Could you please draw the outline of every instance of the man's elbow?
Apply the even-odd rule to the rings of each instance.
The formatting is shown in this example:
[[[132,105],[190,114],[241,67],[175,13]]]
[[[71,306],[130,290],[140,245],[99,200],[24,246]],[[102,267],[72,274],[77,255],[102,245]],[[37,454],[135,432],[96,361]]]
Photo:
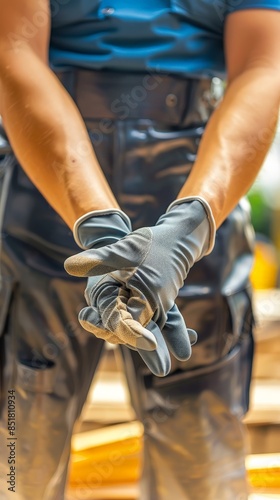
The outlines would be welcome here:
[[[240,87],[244,89],[248,88],[248,92],[258,93],[262,97],[266,95],[275,101],[280,101],[280,64],[272,62],[262,59],[246,66],[241,73],[228,78],[227,83],[227,89],[234,87]]]

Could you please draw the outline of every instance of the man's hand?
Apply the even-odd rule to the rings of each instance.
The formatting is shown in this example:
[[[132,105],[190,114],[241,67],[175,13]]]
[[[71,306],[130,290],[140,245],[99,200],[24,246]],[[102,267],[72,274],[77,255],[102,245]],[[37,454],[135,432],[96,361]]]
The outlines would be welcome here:
[[[133,348],[151,350],[155,348],[153,341],[154,336],[166,362],[165,369],[171,365],[167,347],[178,359],[185,360],[189,358],[191,353],[191,344],[195,339],[195,332],[189,332],[181,315],[175,305],[175,300],[192,265],[212,249],[215,235],[215,227],[210,207],[202,199],[186,199],[171,205],[167,213],[162,216],[154,227],[143,228],[133,232],[114,244],[97,249],[88,250],[66,260],[65,267],[68,273],[77,276],[94,276],[107,275],[97,283],[93,277],[89,279],[86,296],[89,307],[80,312],[79,319],[83,327],[96,335],[98,326],[98,336],[102,336],[102,330],[106,331],[104,338],[108,339],[108,331],[118,337],[120,343],[124,343]],[[148,363],[154,354],[150,353]],[[147,355],[141,352],[142,357]]]
[[[167,320],[161,331],[155,321],[150,321],[145,328],[133,318],[126,306],[129,298],[129,292],[118,282],[108,275],[101,279],[94,277],[89,277],[85,295],[88,306],[79,313],[79,320],[84,329],[92,333],[97,337],[114,344],[124,344],[128,347],[137,351],[151,372],[158,376],[164,376],[168,374],[171,368],[170,352],[178,359],[182,361],[189,359],[191,352],[191,346],[197,341],[197,335],[195,331],[186,327],[184,320],[176,305],[167,313]]]
[[[95,249],[101,248],[108,245],[116,243],[120,239],[126,236],[132,230],[130,220],[125,213],[117,209],[107,209],[105,210],[97,210],[85,214],[75,222],[73,230],[73,235],[77,245],[84,249],[90,248]],[[94,332],[92,329],[92,332],[97,336],[113,343],[120,343],[119,339],[114,333],[102,331],[100,335],[99,330],[99,323],[96,318],[93,323]],[[101,281],[102,277],[99,276],[91,277],[90,284],[88,283],[85,294],[88,302],[89,302],[88,296],[89,290],[95,289],[98,283]]]

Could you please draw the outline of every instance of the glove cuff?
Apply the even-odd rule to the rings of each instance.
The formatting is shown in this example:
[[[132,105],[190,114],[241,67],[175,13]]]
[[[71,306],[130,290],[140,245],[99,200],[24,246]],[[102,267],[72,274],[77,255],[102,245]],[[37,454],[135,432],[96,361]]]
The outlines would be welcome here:
[[[114,243],[125,236],[132,231],[131,223],[129,217],[123,212],[121,210],[112,208],[110,209],[98,210],[86,213],[75,222],[73,230],[73,237],[78,246],[84,250],[91,248],[99,248]]]
[[[216,225],[214,217],[210,206],[208,202],[203,198],[199,196],[191,196],[179,199],[178,199],[172,202],[168,207],[166,211],[167,214],[174,206],[179,205],[183,203],[187,203],[193,201],[198,201],[202,204],[206,214],[209,224],[209,239],[208,248],[204,254],[205,255],[207,255],[211,253],[214,247],[215,243],[216,229]]]

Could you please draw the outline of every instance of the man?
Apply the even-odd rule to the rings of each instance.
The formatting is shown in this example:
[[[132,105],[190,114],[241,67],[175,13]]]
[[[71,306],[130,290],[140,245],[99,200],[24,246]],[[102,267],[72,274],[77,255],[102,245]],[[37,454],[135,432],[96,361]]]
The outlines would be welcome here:
[[[239,418],[247,410],[253,344],[249,276],[252,257],[252,232],[246,208],[237,204],[255,179],[275,133],[280,93],[280,1],[253,0],[212,2],[180,0],[139,2],[53,0],[1,1],[0,42],[0,113],[17,160],[12,155],[4,180],[1,203],[2,247],[1,255],[2,411],[1,439],[6,450],[9,396],[16,394],[16,457],[15,496],[6,480],[12,475],[5,453],[2,462],[1,498],[61,500],[64,496],[72,428],[80,412],[101,353],[103,342],[76,326],[76,316],[82,307],[80,322],[97,336],[138,349],[123,349],[134,406],[145,427],[143,479],[141,483],[141,499],[158,500],[176,499],[239,500],[247,498],[244,464],[244,440]],[[215,103],[211,97],[211,78],[223,73],[227,68],[227,92],[206,126]],[[69,273],[89,277],[86,295],[88,305],[85,309],[82,298],[84,283],[64,274],[63,261],[78,251],[70,231],[74,228],[75,241],[84,249],[92,248],[65,261]],[[173,301],[186,278],[177,302],[189,331]],[[56,75],[48,67],[48,57]]]

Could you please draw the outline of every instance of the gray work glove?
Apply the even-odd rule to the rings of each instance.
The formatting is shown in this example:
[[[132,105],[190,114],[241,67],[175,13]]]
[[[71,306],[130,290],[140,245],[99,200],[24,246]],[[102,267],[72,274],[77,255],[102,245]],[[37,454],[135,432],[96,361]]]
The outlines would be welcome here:
[[[151,370],[159,375],[165,375],[170,370],[170,359],[168,348],[178,359],[185,360],[191,356],[191,345],[196,339],[195,331],[188,330],[175,304],[175,300],[191,267],[194,263],[212,250],[215,236],[215,225],[211,209],[205,200],[197,197],[181,199],[173,203],[154,227],[136,230],[114,244],[95,250],[89,250],[67,259],[64,266],[69,274],[80,276],[93,276],[111,273],[96,283],[89,280],[86,294],[89,306],[80,312],[79,319],[83,327],[95,334],[96,327],[115,334],[124,343],[137,350]],[[157,351],[145,353],[142,349],[154,349],[153,341],[155,337],[157,342]]]
[[[115,243],[132,231],[131,223],[129,218],[123,211],[116,209],[107,209],[105,210],[97,210],[86,214],[78,219],[74,225],[73,234],[75,241],[79,247],[85,250],[91,248],[96,249]],[[96,336],[113,343],[120,343],[119,338],[115,336],[112,332],[100,331],[96,328]],[[87,292],[89,288],[93,288],[102,278],[102,276],[97,276],[90,278],[92,284],[87,286],[85,296],[87,301]]]

